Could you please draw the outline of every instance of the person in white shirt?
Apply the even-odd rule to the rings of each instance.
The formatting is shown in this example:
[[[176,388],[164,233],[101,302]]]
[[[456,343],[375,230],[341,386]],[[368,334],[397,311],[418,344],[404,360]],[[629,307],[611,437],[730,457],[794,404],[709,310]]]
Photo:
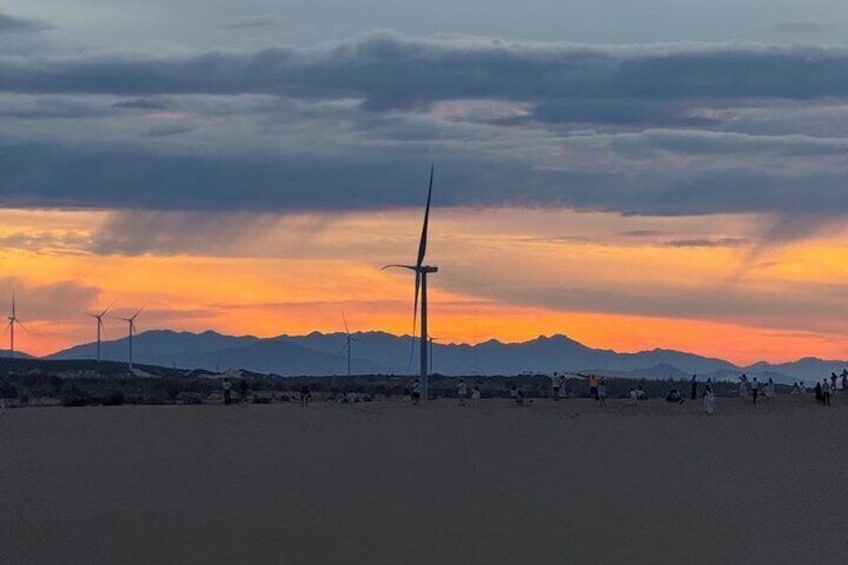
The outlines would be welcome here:
[[[705,413],[711,416],[714,412],[715,397],[711,385],[707,384],[705,388],[704,395],[704,405]]]
[[[467,387],[463,379],[460,379],[457,385],[457,394],[459,401],[460,406],[465,406],[465,401],[467,394]]]
[[[746,374],[743,374],[739,379],[739,395],[741,399],[746,399],[748,395],[748,380]]]
[[[559,399],[560,394],[561,378],[558,372],[554,372],[551,377],[552,385],[552,396],[555,401]]]
[[[776,396],[776,391],[775,384],[772,378],[769,378],[766,388],[766,394],[768,395],[769,399],[774,399]]]

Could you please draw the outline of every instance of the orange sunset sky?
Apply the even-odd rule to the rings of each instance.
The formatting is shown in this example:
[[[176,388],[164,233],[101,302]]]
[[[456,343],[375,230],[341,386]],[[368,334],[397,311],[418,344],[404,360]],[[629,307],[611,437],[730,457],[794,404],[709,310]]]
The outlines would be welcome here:
[[[845,328],[840,289],[846,285],[844,231],[833,230],[786,245],[757,248],[750,242],[770,226],[771,218],[747,215],[658,218],[553,210],[501,208],[433,208],[428,262],[441,268],[431,279],[431,334],[445,342],[520,341],[561,332],[590,346],[626,351],[664,347],[718,356],[737,362],[792,360],[802,356],[845,357]],[[384,263],[414,261],[421,220],[421,210],[280,215],[223,213],[198,221],[198,213],[136,212],[132,237],[143,253],[109,251],[109,245],[130,247],[119,233],[128,213],[105,211],[7,210],[0,234],[3,291],[9,305],[13,288],[17,296],[17,313],[29,331],[17,333],[17,349],[42,355],[95,338],[94,320],[85,316],[112,305],[115,316],[126,316],[143,306],[138,329],[171,329],[265,336],[341,331],[343,310],[353,331],[382,330],[398,334],[411,332],[413,279],[407,272],[379,271]],[[107,339],[125,336],[125,323],[115,317],[106,320]]]

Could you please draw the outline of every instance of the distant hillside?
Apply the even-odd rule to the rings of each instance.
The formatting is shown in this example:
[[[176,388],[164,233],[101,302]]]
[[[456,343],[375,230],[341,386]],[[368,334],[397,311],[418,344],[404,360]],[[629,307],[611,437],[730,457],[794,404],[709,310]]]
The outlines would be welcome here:
[[[0,360],[13,358],[16,359],[34,359],[35,357],[24,352],[20,351],[15,351],[13,355],[10,350],[6,349],[7,350],[0,349]]]
[[[620,353],[610,350],[590,348],[564,335],[544,336],[521,343],[504,343],[492,340],[476,345],[435,343],[432,354],[434,372],[447,375],[512,375],[526,373],[591,372],[635,378],[678,379],[697,374],[700,379],[734,380],[743,372],[766,381],[770,377],[781,383],[824,378],[832,371],[839,373],[848,363],[807,358],[794,363],[775,364],[761,363],[742,368],[724,360],[671,350],[659,349],[635,353]],[[198,334],[158,330],[141,333],[133,338],[135,363],[187,369],[225,370],[230,368],[283,375],[341,375],[347,372],[346,336],[342,333],[323,334],[316,332],[303,336],[280,336],[273,338],[258,338],[254,336],[228,336],[209,331]],[[397,336],[382,332],[358,332],[353,334],[351,369],[352,374],[417,374],[419,341],[407,336]],[[101,350],[102,359],[125,363],[128,356],[127,338],[103,342]],[[48,357],[53,360],[96,358],[96,343],[88,343],[62,351]]]
[[[133,337],[134,361],[153,365],[170,366],[187,366],[177,360],[189,360],[192,354],[210,354],[214,352],[250,345],[258,342],[259,338],[252,336],[232,337],[209,331],[198,334],[187,332],[177,332],[166,330],[150,330]],[[96,341],[67,349],[45,357],[50,360],[87,359],[97,359],[97,348]],[[124,338],[101,342],[101,360],[128,361],[128,338]]]

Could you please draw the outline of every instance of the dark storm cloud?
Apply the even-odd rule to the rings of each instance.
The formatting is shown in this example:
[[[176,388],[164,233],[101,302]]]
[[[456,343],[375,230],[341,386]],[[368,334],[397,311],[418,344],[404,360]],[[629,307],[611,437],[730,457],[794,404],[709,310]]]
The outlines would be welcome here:
[[[84,149],[51,145],[35,144],[0,147],[0,205],[29,207],[46,206],[160,210],[329,211],[420,206],[431,154],[379,148],[361,155],[324,157],[303,155],[285,155],[265,158],[162,155],[154,152]],[[653,168],[628,174],[605,170],[543,169],[515,159],[489,157],[486,153],[465,152],[456,149],[438,154],[435,201],[436,206],[549,206],[589,210],[605,210],[637,215],[696,215],[732,212],[771,212],[782,214],[833,215],[848,210],[847,175],[843,172],[811,172],[799,177],[747,168],[743,164],[682,174]]]
[[[46,23],[35,20],[15,17],[0,13],[0,34],[9,33],[26,33],[42,31],[51,28]]]
[[[375,155],[365,163],[343,158],[326,159],[300,156],[263,159],[174,156],[116,151],[80,151],[73,148],[39,145],[23,145],[0,148],[0,206],[43,206],[167,210],[227,210],[262,211],[341,210],[422,206],[430,161],[424,157],[411,155],[400,158],[390,155]],[[511,195],[501,189],[491,190],[495,179],[506,180],[512,187],[520,181],[520,170],[504,164],[484,167],[484,161],[440,160],[437,177],[443,184],[449,182],[455,188],[442,190],[434,199],[439,206],[465,203],[497,203],[524,197]]]
[[[532,44],[491,41],[451,41],[407,39],[385,32],[313,49],[273,48],[251,53],[213,52],[190,57],[161,59],[120,56],[86,59],[28,61],[8,60],[0,62],[0,90],[34,92],[82,92],[140,95],[162,93],[200,93],[217,94],[258,93],[330,98],[348,96],[365,98],[370,109],[406,108],[439,100],[471,98],[491,98],[534,101],[598,98],[770,97],[805,98],[848,95],[848,51],[813,47],[706,46],[620,47],[590,47],[559,44]],[[658,107],[644,110],[655,115]],[[603,113],[603,107],[586,112]]]

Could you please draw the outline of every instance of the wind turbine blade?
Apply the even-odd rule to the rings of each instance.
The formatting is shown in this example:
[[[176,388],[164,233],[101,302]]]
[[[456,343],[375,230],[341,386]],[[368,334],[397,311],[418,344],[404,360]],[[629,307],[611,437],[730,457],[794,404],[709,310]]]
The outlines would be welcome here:
[[[341,314],[342,314],[343,319],[346,333],[349,339],[350,336],[350,333],[348,324],[343,310],[342,310]]]
[[[416,271],[418,267],[409,265],[393,264],[382,266],[381,271],[384,270],[391,268],[401,268]]]
[[[143,306],[132,315],[130,319],[133,320],[146,308]]]
[[[15,320],[14,322],[17,323],[18,326],[25,330],[28,334],[32,334],[32,333],[28,328],[27,326],[23,324],[20,320],[16,319]]]
[[[426,251],[428,231],[429,215],[432,191],[434,171],[434,166],[431,164],[431,170],[428,193],[422,230],[416,266],[421,267],[424,261]]]
[[[99,318],[103,316],[110,311],[110,310],[114,304],[114,300],[108,307],[99,314]]]

